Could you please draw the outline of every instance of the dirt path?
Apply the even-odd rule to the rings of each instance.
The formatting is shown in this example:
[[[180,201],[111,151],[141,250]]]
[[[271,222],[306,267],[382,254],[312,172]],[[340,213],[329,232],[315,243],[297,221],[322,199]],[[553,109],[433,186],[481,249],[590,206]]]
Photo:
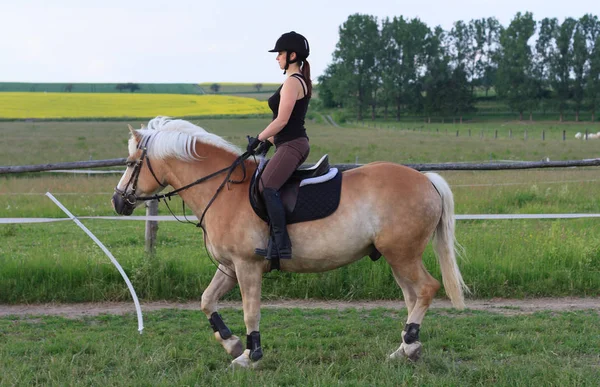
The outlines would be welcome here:
[[[544,310],[555,311],[595,310],[600,313],[600,298],[541,298],[520,300],[510,299],[467,300],[467,309],[482,310],[507,315],[526,314]],[[31,315],[56,315],[74,318],[104,314],[116,314],[135,313],[135,308],[133,302],[102,302],[100,303],[57,304],[6,305],[0,304],[0,317],[12,315],[20,316]],[[262,305],[265,308],[333,309],[343,310],[348,308],[365,309],[383,308],[399,310],[404,308],[404,303],[400,301],[356,301],[346,302],[342,301],[281,300],[277,301],[264,301]],[[180,303],[164,301],[141,303],[142,312],[146,312],[164,309],[175,309],[200,310],[200,302]],[[435,309],[452,307],[448,300],[435,300],[431,308]],[[220,304],[220,308],[241,308],[241,302],[224,302]]]

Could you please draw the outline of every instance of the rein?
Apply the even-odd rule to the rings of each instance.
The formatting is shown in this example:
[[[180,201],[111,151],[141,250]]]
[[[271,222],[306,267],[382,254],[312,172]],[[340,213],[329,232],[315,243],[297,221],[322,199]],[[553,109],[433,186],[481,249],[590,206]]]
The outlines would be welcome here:
[[[147,144],[150,138],[147,138],[144,144],[139,144],[138,149],[142,149],[142,154],[139,160],[135,162],[134,170],[123,191],[115,187],[115,192],[121,195],[124,200],[132,206],[138,201],[163,200],[171,213],[177,219],[173,213],[165,200],[177,195],[182,191],[209,180],[227,171],[225,178],[205,208],[196,226],[204,229],[202,223],[206,213],[226,184],[230,183],[239,184],[243,182],[246,178],[246,168],[243,161],[254,154],[251,152],[245,152],[241,155],[229,166],[216,171],[193,182],[164,194],[158,194],[150,196],[136,196],[135,193],[141,170],[145,159],[152,175],[158,184],[163,188],[167,186],[160,182],[155,174],[150,162],[150,158],[147,155]],[[229,179],[239,165],[242,165],[243,176],[241,180],[237,181]],[[132,192],[127,195],[127,190],[131,184]],[[133,163],[127,163],[129,167]]]
[[[119,195],[132,206],[138,201],[163,200],[169,211],[179,222],[184,223],[173,212],[168,204],[167,200],[176,195],[180,192],[211,179],[227,171],[227,174],[204,210],[196,226],[202,228],[203,232],[204,242],[206,249],[206,239],[207,233],[202,223],[207,212],[225,185],[230,183],[237,184],[241,184],[246,178],[246,168],[243,161],[254,155],[254,152],[245,152],[236,158],[234,162],[229,166],[212,173],[186,185],[165,194],[158,194],[150,196],[136,196],[135,192],[144,160],[146,159],[149,170],[156,181],[162,188],[167,186],[160,182],[154,172],[147,154],[147,146],[149,139],[148,137],[144,144],[139,144],[138,149],[142,149],[142,154],[139,160],[135,162],[127,162],[128,167],[135,164],[133,173],[123,190],[115,188],[115,192]],[[239,165],[242,165],[243,176],[241,180],[231,180],[230,177]],[[211,261],[217,268],[220,271],[228,277],[236,279],[221,269],[215,262],[207,249],[207,253]],[[182,201],[184,217],[188,223],[194,224],[185,217],[185,202]],[[131,184],[133,191],[127,195],[127,190]]]

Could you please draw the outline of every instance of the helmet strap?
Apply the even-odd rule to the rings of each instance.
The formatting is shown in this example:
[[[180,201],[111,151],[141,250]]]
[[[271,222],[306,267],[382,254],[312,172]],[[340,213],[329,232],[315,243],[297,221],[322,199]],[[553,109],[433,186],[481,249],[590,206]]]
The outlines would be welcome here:
[[[287,71],[289,68],[289,64],[292,63],[290,57],[291,57],[291,53],[292,52],[288,51],[286,53],[286,65],[285,65],[283,74],[285,75]]]
[[[286,56],[286,63],[283,74],[285,75],[288,69],[290,64],[298,62],[299,58],[298,59],[298,54],[296,54],[296,59],[292,60],[291,59],[291,52],[289,51],[287,51]]]

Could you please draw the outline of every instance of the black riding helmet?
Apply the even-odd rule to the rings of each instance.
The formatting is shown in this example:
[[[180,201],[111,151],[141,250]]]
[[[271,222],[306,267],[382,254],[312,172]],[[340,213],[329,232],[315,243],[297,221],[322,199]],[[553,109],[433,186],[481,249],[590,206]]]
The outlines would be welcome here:
[[[268,52],[275,52],[286,51],[287,53],[285,70],[287,70],[290,63],[293,63],[304,60],[309,56],[310,52],[309,44],[306,38],[302,35],[293,31],[282,34],[277,41],[274,48]],[[296,52],[296,59],[292,61],[290,58],[292,52]]]

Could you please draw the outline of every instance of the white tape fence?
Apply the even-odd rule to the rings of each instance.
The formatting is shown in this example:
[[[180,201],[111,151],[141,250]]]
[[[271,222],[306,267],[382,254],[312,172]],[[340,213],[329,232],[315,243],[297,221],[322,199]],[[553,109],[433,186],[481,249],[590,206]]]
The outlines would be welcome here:
[[[600,214],[590,213],[580,213],[578,214],[475,214],[455,215],[455,220],[499,220],[522,219],[566,219],[589,218],[600,218]],[[166,216],[81,216],[76,218],[82,220],[94,220],[139,221],[178,221],[172,215]],[[0,218],[0,224],[17,224],[40,223],[50,223],[54,222],[67,221],[72,220],[69,218]],[[197,217],[189,215],[187,219],[191,221],[198,221]]]

